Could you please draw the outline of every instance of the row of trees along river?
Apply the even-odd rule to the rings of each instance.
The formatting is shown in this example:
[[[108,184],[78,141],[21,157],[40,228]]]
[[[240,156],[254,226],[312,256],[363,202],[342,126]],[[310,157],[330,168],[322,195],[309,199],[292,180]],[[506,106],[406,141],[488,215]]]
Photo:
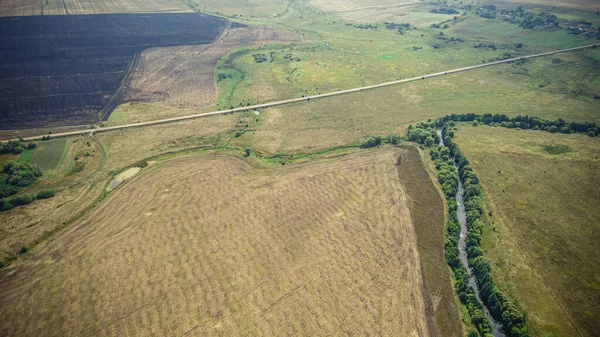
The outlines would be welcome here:
[[[455,289],[461,302],[469,312],[470,318],[477,331],[471,331],[468,336],[521,337],[529,337],[527,317],[516,302],[496,287],[491,273],[492,267],[480,248],[481,240],[486,225],[483,204],[483,195],[479,180],[456,144],[452,141],[454,134],[451,128],[456,124],[454,120],[475,121],[480,115],[469,114],[456,116],[445,116],[429,122],[409,126],[408,139],[423,144],[423,148],[429,148],[429,153],[436,166],[440,183],[448,205],[448,214],[446,227],[445,254],[446,261],[453,271],[455,279]]]

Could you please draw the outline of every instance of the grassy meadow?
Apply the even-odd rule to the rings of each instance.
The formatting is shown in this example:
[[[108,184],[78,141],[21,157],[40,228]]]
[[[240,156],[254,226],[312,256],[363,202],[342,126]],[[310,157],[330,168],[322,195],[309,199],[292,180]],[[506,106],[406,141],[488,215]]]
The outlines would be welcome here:
[[[387,29],[384,21],[376,18],[368,23],[359,23],[339,17],[337,12],[324,12],[302,2],[294,2],[286,16],[266,20],[250,19],[246,22],[262,23],[300,33],[306,41],[287,47],[266,45],[262,48],[235,52],[218,65],[223,73],[234,74],[233,78],[218,82],[221,105],[239,106],[251,101],[293,97],[356,87],[476,64],[502,57],[507,53],[516,56],[592,43],[596,40],[581,36],[569,35],[565,29],[538,28],[531,30],[497,19],[484,19],[471,12],[466,15],[458,15],[455,21],[451,15],[433,14],[427,12],[440,6],[429,3],[419,3],[409,7],[398,7],[409,13],[436,16],[431,22],[449,26],[445,28],[430,28],[430,24],[422,25],[423,18],[411,19],[402,15],[385,21],[411,24],[410,28],[403,28],[400,35],[396,29]],[[571,16],[598,24],[600,18],[583,11],[569,10]],[[272,55],[268,62],[256,63],[252,54]],[[480,44],[493,47],[473,48]],[[519,48],[515,47],[519,43],[523,45]],[[232,87],[231,82],[238,83]],[[259,95],[264,91],[266,95]]]
[[[497,19],[484,19],[471,12],[452,21],[452,16],[428,13],[438,5],[422,3],[396,8],[413,14],[437,16],[440,24],[447,20],[448,29],[439,29],[419,24],[421,17],[411,23],[410,16],[398,15],[394,22],[412,24],[402,34],[386,28],[384,23],[376,17],[370,23],[378,28],[364,29],[356,27],[365,24],[342,17],[340,12],[326,12],[304,3],[293,3],[287,15],[267,20],[253,19],[249,22],[263,23],[297,32],[304,37],[304,42],[288,46],[266,45],[257,49],[244,49],[231,53],[219,63],[217,72],[231,77],[218,82],[218,107],[223,109],[279,99],[339,90],[475,64],[501,57],[505,54],[521,55],[592,43],[593,39],[568,34],[564,29],[538,28],[531,30]],[[292,105],[267,109],[257,126],[235,141],[235,145],[248,146],[269,153],[299,153],[357,142],[362,138],[373,134],[404,133],[408,125],[450,113],[504,113],[509,115],[528,114],[550,119],[562,118],[568,120],[600,122],[600,102],[597,98],[600,88],[600,53],[597,49],[530,60],[522,64],[507,64],[423,81]],[[598,25],[600,18],[593,13],[572,9],[552,9],[561,19],[584,19]],[[268,62],[256,63],[254,55],[268,55]],[[473,48],[480,44],[493,47]],[[365,6],[379,4],[364,2]]]
[[[494,273],[498,285],[514,295],[529,314],[530,322],[536,336],[593,336],[598,329],[598,318],[600,314],[600,260],[595,251],[599,240],[600,223],[597,211],[600,207],[600,140],[581,135],[569,135],[479,126],[459,125],[455,140],[482,182],[488,214],[492,224],[485,234],[482,247],[495,266]]]

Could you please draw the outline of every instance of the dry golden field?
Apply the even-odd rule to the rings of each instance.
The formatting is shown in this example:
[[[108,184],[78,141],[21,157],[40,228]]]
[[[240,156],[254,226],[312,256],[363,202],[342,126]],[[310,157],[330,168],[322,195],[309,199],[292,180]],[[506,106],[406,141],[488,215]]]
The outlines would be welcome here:
[[[192,4],[204,12],[219,14],[227,16],[236,16],[246,18],[270,18],[285,14],[290,6],[290,2],[286,0],[230,0],[226,1],[218,0],[187,0]]]
[[[482,247],[495,266],[494,273],[498,286],[514,294],[528,313],[535,336],[596,336],[599,328],[600,304],[600,259],[597,250],[600,239],[600,218],[597,211],[600,207],[600,139],[576,134],[552,134],[547,132],[485,127],[475,127],[463,125],[456,132],[456,142],[481,180],[493,229],[485,233]]]
[[[210,45],[203,45],[151,48],[143,52],[139,63],[133,74],[124,99],[126,101],[151,102],[182,108],[201,107],[214,105],[216,101],[215,68],[219,60],[230,51],[241,48],[266,43],[276,43],[300,41],[300,37],[293,33],[264,27],[234,24],[231,28],[227,29],[216,42]]]
[[[8,0],[0,2],[0,16],[23,16],[46,15],[85,14],[116,13],[157,12],[188,12],[192,11],[182,3],[176,0],[148,0],[142,1],[120,0],[103,1],[81,0]]]
[[[310,5],[328,12],[338,12],[369,9],[374,8],[388,8],[396,6],[401,6],[410,3],[417,2],[413,0],[311,0]]]
[[[0,283],[4,293],[0,301],[1,334],[10,336],[155,335],[341,335],[437,336],[432,304],[425,286],[407,196],[398,176],[396,162],[400,151],[380,150],[278,167],[258,169],[235,157],[220,155],[193,155],[155,163],[115,191],[88,217],[41,246],[19,267],[3,272]]]
[[[0,16],[19,16],[46,15],[58,15],[65,14],[64,6],[62,0],[45,0],[41,1],[37,0],[8,0],[0,2]]]
[[[15,208],[7,212],[0,212],[0,261],[5,260],[12,255],[14,246],[31,247],[44,240],[50,232],[54,232],[85,214],[88,209],[93,206],[105,189],[114,172],[147,158],[192,148],[218,146],[227,141],[236,130],[236,123],[241,116],[225,115],[170,124],[152,126],[144,128],[135,128],[98,134],[92,139],[87,136],[70,137],[68,141],[73,143],[68,154],[55,170],[46,173],[40,181],[22,192],[34,193],[44,189],[55,189],[57,193],[53,198],[36,201],[28,205]],[[81,172],[72,172],[76,157],[86,164]],[[16,160],[16,156],[5,156],[0,161]],[[87,151],[92,156],[84,156]]]
[[[67,141],[72,143],[60,164],[55,169],[45,172],[45,176],[37,183],[21,190],[26,193],[35,193],[47,189],[53,189],[57,191],[57,195],[53,198],[36,201],[24,207],[17,207],[10,211],[0,213],[0,261],[14,253],[14,248],[23,246],[30,247],[40,240],[44,238],[47,233],[59,227],[83,209],[91,204],[94,199],[89,197],[90,192],[95,189],[86,178],[97,175],[104,165],[104,160],[101,147],[94,141],[86,137],[73,137]],[[74,170],[77,162],[84,168],[79,171]],[[87,152],[91,156],[84,156]]]
[[[146,0],[142,1],[138,0],[127,0],[95,1],[93,0],[63,0],[68,10],[69,14],[88,14],[111,13],[124,13],[147,12],[185,12],[192,11],[181,2],[176,0]]]

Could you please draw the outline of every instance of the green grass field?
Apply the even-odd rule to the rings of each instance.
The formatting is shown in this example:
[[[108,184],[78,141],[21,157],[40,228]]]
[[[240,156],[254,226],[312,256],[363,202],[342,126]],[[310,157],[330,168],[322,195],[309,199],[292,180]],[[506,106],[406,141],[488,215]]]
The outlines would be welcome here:
[[[219,72],[233,76],[218,83],[219,103],[220,108],[328,92],[377,83],[479,63],[500,57],[505,54],[522,55],[592,43],[596,40],[567,34],[565,30],[537,28],[530,30],[499,20],[484,19],[472,13],[453,21],[452,16],[436,15],[449,20],[447,29],[436,29],[421,25],[415,30],[404,30],[403,35],[385,28],[382,22],[371,22],[379,26],[375,29],[359,29],[354,22],[346,21],[337,13],[327,13],[302,3],[294,3],[286,15],[267,20],[257,19],[248,20],[298,32],[306,41],[288,46],[267,46],[232,53],[219,64]],[[375,90],[334,97],[310,102],[267,109],[256,127],[234,141],[234,145],[247,146],[269,153],[298,153],[359,142],[361,138],[374,134],[403,133],[410,124],[451,113],[504,113],[510,115],[527,114],[553,119],[600,122],[600,100],[594,98],[600,93],[600,50],[590,50],[531,60],[523,64],[503,65]],[[599,25],[600,18],[591,13],[561,8],[556,14],[562,19],[584,19]],[[430,4],[418,4],[404,9],[413,15],[429,15]],[[252,54],[269,54],[269,62],[256,63]],[[410,22],[410,16],[400,15],[395,22]],[[473,48],[481,43],[487,45],[494,44],[495,48]],[[523,43],[523,48],[516,48],[516,43]],[[464,41],[450,41],[457,37]]]
[[[64,155],[68,150],[70,143],[64,138],[60,138],[62,139],[57,139],[38,143],[38,147],[35,149],[35,153],[31,157],[31,162],[39,166],[43,170],[51,170],[55,169],[60,162]]]
[[[528,313],[535,336],[594,336],[600,328],[600,259],[596,251],[600,237],[600,218],[597,212],[600,207],[600,139],[579,135],[552,134],[547,132],[461,125],[456,132],[456,142],[481,180],[492,225],[484,235],[483,250],[493,263],[497,285],[515,296]]]
[[[416,17],[413,22],[410,16],[398,16],[396,23],[406,22],[414,24],[410,29],[404,29],[402,36],[394,29],[386,29],[382,21],[369,22],[377,29],[359,29],[354,22],[345,21],[335,13],[327,13],[301,3],[293,3],[288,14],[267,20],[248,18],[247,22],[267,25],[298,32],[305,38],[305,42],[284,48],[280,46],[265,46],[253,52],[232,53],[220,66],[223,73],[229,68],[237,74],[233,79],[219,82],[220,103],[238,106],[249,100],[267,100],[273,98],[287,98],[372,84],[470,65],[503,57],[505,53],[516,56],[592,43],[596,40],[581,36],[569,35],[565,29],[525,29],[498,19],[485,19],[470,13],[453,21],[451,16],[427,13],[429,9],[438,7],[426,3],[417,4],[405,10]],[[449,25],[447,29],[436,29],[421,25],[413,30],[423,15],[438,16],[437,22]],[[252,58],[252,53],[273,54],[273,61],[257,63]],[[586,12],[570,10],[569,14],[573,17],[585,18],[596,24],[600,19],[587,16]],[[493,48],[473,48],[480,43],[496,46]],[[522,43],[523,47],[515,48],[516,43]]]
[[[21,162],[32,162],[32,160],[34,156],[37,149],[35,148],[33,149],[27,149],[22,152],[19,156],[17,160]]]

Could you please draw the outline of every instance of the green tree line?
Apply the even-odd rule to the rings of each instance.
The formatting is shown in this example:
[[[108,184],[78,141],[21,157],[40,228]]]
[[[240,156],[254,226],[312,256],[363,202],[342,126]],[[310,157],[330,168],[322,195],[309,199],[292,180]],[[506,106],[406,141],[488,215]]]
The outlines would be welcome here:
[[[30,203],[37,199],[45,199],[54,196],[55,192],[52,190],[48,190],[42,191],[36,194],[22,194],[16,195],[21,187],[25,187],[34,184],[43,173],[41,169],[36,164],[21,162],[9,161],[4,163],[2,172],[6,175],[6,187],[0,189],[0,211],[6,211],[18,206]]]
[[[460,226],[457,215],[457,206],[455,196],[458,190],[459,181],[463,182],[464,192],[464,200],[467,222],[467,234],[466,243],[468,260],[478,285],[482,301],[488,309],[493,318],[503,324],[504,333],[509,337],[526,337],[530,335],[527,325],[527,316],[514,301],[504,294],[496,287],[491,273],[492,269],[490,263],[484,256],[480,247],[483,230],[486,225],[484,214],[482,189],[479,180],[458,147],[453,141],[454,133],[449,127],[454,125],[454,121],[472,121],[487,118],[482,115],[466,114],[446,116],[426,123],[420,123],[415,126],[409,126],[408,139],[429,148],[429,153],[436,166],[439,181],[448,204],[448,218],[446,226],[445,251],[445,257],[455,276],[455,289],[461,302],[465,305],[474,324],[480,335],[485,336],[491,332],[492,328],[484,313],[482,304],[476,297],[473,289],[468,285],[469,275],[465,267],[460,261],[458,244],[460,233]],[[438,129],[441,129],[445,145],[439,145]],[[524,118],[511,121],[521,123]],[[504,121],[504,116],[496,119]]]
[[[556,120],[549,120],[526,115],[522,116],[509,117],[504,114],[482,114],[469,113],[465,114],[453,114],[445,116],[440,119],[444,122],[472,122],[476,121],[483,124],[487,125],[504,127],[547,131],[553,133],[559,132],[566,134],[573,133],[586,134],[591,137],[600,136],[600,130],[596,123],[584,122],[568,122],[560,118]]]

